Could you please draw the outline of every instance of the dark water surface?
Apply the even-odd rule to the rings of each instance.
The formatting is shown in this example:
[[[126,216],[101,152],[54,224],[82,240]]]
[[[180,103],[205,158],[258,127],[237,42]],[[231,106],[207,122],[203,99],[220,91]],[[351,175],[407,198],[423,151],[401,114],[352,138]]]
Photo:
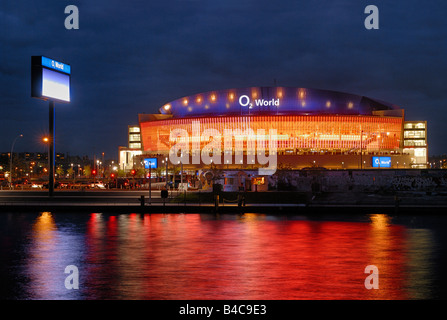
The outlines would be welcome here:
[[[115,299],[220,300],[233,299],[248,300],[337,299],[446,299],[447,271],[447,218],[426,214],[414,216],[362,215],[345,217],[337,214],[313,217],[254,214],[236,215],[178,214],[104,214],[99,213],[57,214],[45,213],[0,213],[0,299]],[[79,271],[79,289],[66,289],[65,280],[69,275],[63,272],[68,265],[75,265]],[[378,267],[379,289],[365,289],[365,280],[368,275],[364,271],[369,264]]]

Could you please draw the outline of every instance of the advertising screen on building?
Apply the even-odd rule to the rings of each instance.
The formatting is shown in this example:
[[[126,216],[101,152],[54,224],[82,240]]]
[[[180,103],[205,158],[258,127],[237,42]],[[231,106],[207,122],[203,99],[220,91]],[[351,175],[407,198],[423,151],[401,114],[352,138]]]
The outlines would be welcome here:
[[[377,168],[390,168],[391,166],[391,157],[372,157],[372,167]]]
[[[156,158],[145,158],[144,161],[144,168],[146,169],[150,169],[148,168],[154,169],[158,167],[158,159]]]
[[[60,102],[70,102],[70,79],[71,69],[70,65],[41,56],[32,56],[32,70],[31,74],[32,86],[32,97],[47,100],[52,100]]]

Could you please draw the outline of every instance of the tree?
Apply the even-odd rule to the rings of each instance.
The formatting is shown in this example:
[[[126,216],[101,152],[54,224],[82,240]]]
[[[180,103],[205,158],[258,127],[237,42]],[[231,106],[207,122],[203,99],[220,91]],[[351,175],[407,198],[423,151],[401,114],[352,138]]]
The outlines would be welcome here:
[[[56,173],[60,179],[61,176],[62,178],[64,174],[64,171],[62,167],[58,167],[56,170]]]
[[[136,171],[136,177],[144,177],[146,172],[144,168],[138,168]]]
[[[74,178],[73,172],[74,174],[74,169],[71,167],[70,166],[68,170],[67,168],[67,174],[70,178],[72,177]]]
[[[153,170],[155,170],[155,174],[157,178],[157,181],[160,181],[160,179],[164,170],[162,167],[158,167]]]
[[[121,169],[119,169],[117,173],[117,176],[120,177],[125,177],[126,175],[125,171]]]
[[[90,165],[86,165],[85,167],[84,165],[84,176],[89,178],[91,175],[91,167]]]

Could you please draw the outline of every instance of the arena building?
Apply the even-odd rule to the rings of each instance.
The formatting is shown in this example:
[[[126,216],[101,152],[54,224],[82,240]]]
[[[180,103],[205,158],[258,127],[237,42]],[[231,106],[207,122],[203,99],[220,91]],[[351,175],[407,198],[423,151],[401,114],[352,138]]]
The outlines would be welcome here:
[[[129,147],[120,147],[120,165],[127,170],[142,165],[145,158],[156,158],[158,167],[162,165],[175,145],[181,140],[183,147],[182,151],[184,170],[202,169],[206,164],[202,159],[198,162],[192,161],[196,155],[209,146],[214,138],[202,132],[214,132],[221,135],[219,139],[214,139],[214,147],[219,144],[220,148],[211,150],[213,165],[219,168],[249,170],[263,165],[250,155],[254,150],[247,134],[245,141],[236,144],[237,137],[233,136],[230,140],[230,145],[225,144],[225,132],[253,132],[256,144],[268,147],[272,140],[270,132],[276,132],[276,147],[273,152],[277,158],[277,168],[300,169],[311,167],[322,167],[329,169],[420,168],[427,167],[427,125],[425,121],[405,122],[404,109],[392,104],[363,96],[326,90],[289,87],[252,87],[248,88],[220,90],[196,94],[178,99],[161,106],[158,114],[139,114],[139,125],[129,126]],[[187,137],[173,138],[172,132],[185,132]],[[267,148],[267,154],[273,150]],[[243,154],[242,158],[236,156]]]

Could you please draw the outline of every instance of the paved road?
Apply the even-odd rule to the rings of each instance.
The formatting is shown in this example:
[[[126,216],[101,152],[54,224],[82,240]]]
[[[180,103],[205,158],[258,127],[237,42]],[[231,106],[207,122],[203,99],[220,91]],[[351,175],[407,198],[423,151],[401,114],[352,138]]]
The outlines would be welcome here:
[[[79,190],[54,190],[54,197],[132,197],[134,198],[143,195],[147,198],[149,195],[149,190],[88,190],[83,191]],[[48,190],[0,190],[0,198],[23,197],[44,197],[48,196]],[[152,190],[150,195],[154,198],[160,198],[161,190]],[[173,191],[169,191],[169,196],[176,196],[184,192],[175,190]]]

